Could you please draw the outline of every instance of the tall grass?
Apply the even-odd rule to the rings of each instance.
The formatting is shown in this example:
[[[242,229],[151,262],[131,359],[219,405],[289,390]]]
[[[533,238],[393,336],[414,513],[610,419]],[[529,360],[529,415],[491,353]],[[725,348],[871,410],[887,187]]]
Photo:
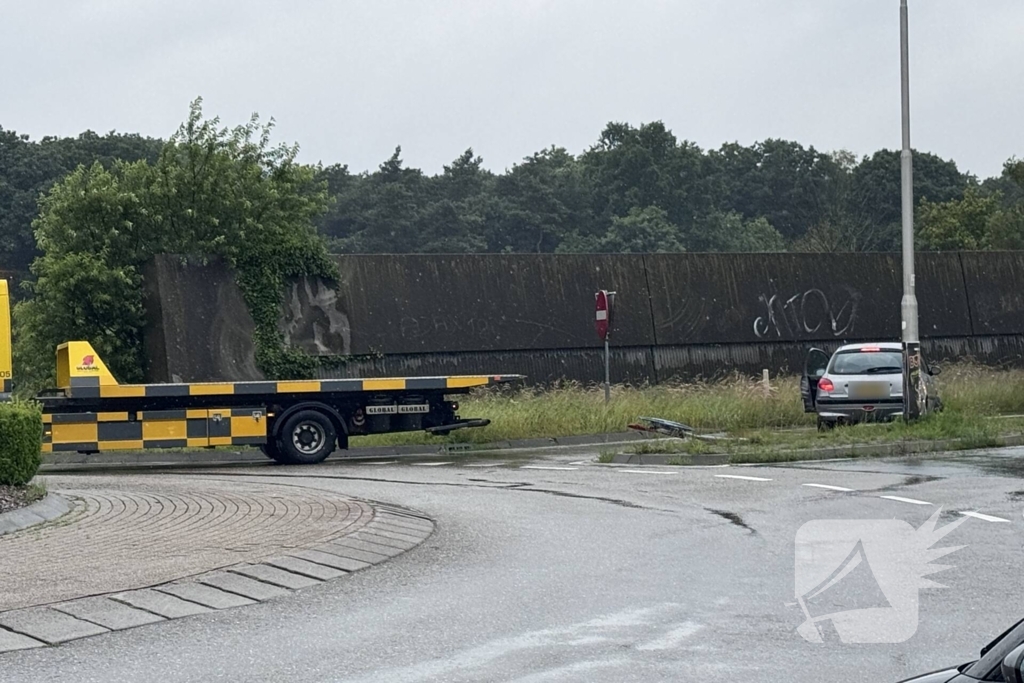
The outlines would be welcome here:
[[[684,423],[700,430],[730,430],[751,427],[780,427],[813,423],[802,411],[796,380],[788,379],[767,394],[760,384],[748,379],[736,377],[725,381],[670,384],[647,387],[613,386],[611,402],[605,405],[603,388],[568,384],[548,389],[524,389],[514,392],[488,392],[475,395],[462,403],[461,414],[491,418],[491,427],[466,434],[476,440],[518,438],[522,435],[573,435],[624,431],[628,424],[643,416],[654,416]]]
[[[738,376],[715,382],[683,382],[651,386],[614,386],[610,404],[605,405],[602,387],[567,383],[552,387],[478,391],[460,400],[462,417],[489,418],[493,423],[485,428],[459,431],[441,440],[418,433],[383,435],[357,439],[353,445],[460,442],[479,443],[516,439],[621,432],[640,416],[653,416],[681,422],[704,432],[722,431],[731,433],[814,426],[816,417],[804,413],[796,377],[774,378],[767,392],[759,380]],[[892,424],[873,430],[907,430],[904,438],[941,438],[971,430],[989,430],[980,426],[979,417],[1024,413],[1024,370],[1002,370],[964,363],[946,366],[936,380],[947,412],[919,425]],[[868,430],[839,430],[824,437],[841,443],[843,439],[864,440]],[[891,433],[883,439],[902,438]]]
[[[945,405],[951,410],[967,414],[990,415],[1024,414],[1024,369],[997,369],[966,362],[943,366],[941,375],[936,377],[940,395]]]

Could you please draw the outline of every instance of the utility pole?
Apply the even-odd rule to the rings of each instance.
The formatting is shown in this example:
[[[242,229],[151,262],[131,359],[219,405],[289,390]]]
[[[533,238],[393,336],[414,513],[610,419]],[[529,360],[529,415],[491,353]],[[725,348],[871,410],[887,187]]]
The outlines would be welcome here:
[[[901,161],[902,213],[903,296],[901,303],[902,335],[904,363],[903,379],[904,419],[910,421],[920,417],[924,396],[921,378],[921,360],[915,275],[914,250],[914,221],[913,166],[910,133],[909,42],[908,1],[901,0],[900,14],[901,30],[902,143]]]

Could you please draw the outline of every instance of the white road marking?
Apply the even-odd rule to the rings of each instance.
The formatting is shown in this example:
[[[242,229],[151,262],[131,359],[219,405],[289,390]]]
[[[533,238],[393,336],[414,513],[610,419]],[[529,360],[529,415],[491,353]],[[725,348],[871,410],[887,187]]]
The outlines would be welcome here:
[[[813,483],[806,483],[802,486],[823,489],[842,492],[853,492],[854,489],[830,485],[819,484]]]
[[[423,463],[413,463],[413,466],[428,467],[435,467],[454,464],[451,462],[425,462]]]
[[[917,505],[933,505],[932,503],[924,501],[913,499],[895,496],[880,496],[880,498],[894,501]]]
[[[464,467],[480,468],[484,468],[497,467],[501,466],[505,464],[505,462],[495,462],[491,463],[473,463],[465,464]]]
[[[616,470],[624,473],[649,474],[666,475],[674,475],[680,472],[674,471],[668,471],[646,470],[624,469],[620,469]]]
[[[383,465],[388,465],[397,463],[399,461],[377,461],[373,462],[365,462],[361,464],[368,465],[378,466]]]
[[[590,461],[582,460],[583,461],[578,461],[567,463],[570,465],[586,465],[590,464]]]
[[[1004,523],[1009,523],[1010,520],[981,513],[970,511],[964,511],[959,514],[989,522]]]
[[[741,480],[766,482],[773,480],[769,478],[753,477],[749,476],[733,475],[714,475],[715,477],[720,478],[734,479]]]
[[[568,467],[546,466],[541,466],[527,465],[525,466],[521,466],[520,469],[543,470],[568,471],[574,471],[579,469],[576,467]]]

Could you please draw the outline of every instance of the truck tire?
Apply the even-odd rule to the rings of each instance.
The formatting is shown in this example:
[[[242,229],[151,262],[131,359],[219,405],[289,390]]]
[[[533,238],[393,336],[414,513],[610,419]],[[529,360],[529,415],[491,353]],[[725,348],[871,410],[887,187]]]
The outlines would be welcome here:
[[[260,450],[269,458],[277,462],[282,462],[282,452],[281,445],[277,438],[270,436],[268,442],[260,447]]]
[[[280,458],[273,458],[284,464],[315,464],[323,461],[334,451],[337,440],[337,432],[330,418],[322,413],[314,410],[302,410],[289,417],[283,426],[278,438]]]

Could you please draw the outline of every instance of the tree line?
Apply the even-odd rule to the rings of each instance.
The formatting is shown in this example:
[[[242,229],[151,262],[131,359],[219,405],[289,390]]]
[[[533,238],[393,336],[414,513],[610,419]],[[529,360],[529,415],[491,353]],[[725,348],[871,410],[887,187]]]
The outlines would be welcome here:
[[[497,174],[486,169],[481,158],[468,149],[435,175],[404,165],[400,148],[374,171],[354,173],[346,165],[318,165],[309,169],[328,195],[327,211],[311,219],[331,251],[341,253],[550,252],[801,251],[827,252],[899,250],[900,243],[900,167],[898,151],[881,150],[861,159],[846,151],[825,152],[787,140],[767,140],[747,146],[731,143],[707,150],[677,137],[659,121],[638,126],[610,122],[593,146],[577,156],[562,148],[550,147]],[[54,185],[80,167],[113,169],[117,163],[158,162],[165,141],[133,134],[87,132],[71,138],[47,137],[37,141],[0,127],[0,269],[24,271],[40,253],[33,230],[41,199]],[[1024,162],[1010,158],[1000,176],[980,180],[959,170],[955,162],[920,150],[915,156],[916,227],[921,249],[1024,249]]]

